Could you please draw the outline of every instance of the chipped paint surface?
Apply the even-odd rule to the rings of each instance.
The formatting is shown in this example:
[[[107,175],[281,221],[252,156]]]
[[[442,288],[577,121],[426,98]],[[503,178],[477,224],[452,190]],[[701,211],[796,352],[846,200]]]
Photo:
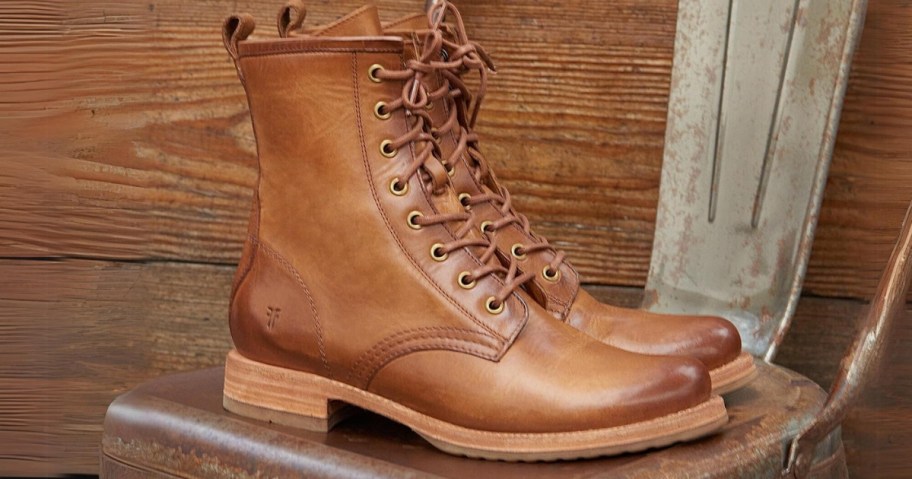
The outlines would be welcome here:
[[[845,87],[848,66],[861,26],[865,2],[860,0],[759,2],[743,0],[680,0],[656,235],[647,286],[648,308],[658,311],[720,314],[737,325],[750,352],[771,359],[787,328],[800,291],[828,169]]]

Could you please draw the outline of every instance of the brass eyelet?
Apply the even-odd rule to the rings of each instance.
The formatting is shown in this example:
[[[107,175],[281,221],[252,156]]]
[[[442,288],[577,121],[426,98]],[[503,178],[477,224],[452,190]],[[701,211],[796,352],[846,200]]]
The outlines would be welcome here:
[[[512,256],[518,260],[522,260],[526,259],[527,255],[523,253],[518,252],[522,249],[523,249],[523,245],[520,243],[516,243],[518,244],[514,244],[511,248],[511,252]]]
[[[493,224],[493,222],[491,221],[483,221],[480,225],[480,229],[482,234],[488,233],[487,228]]]
[[[422,225],[415,223],[414,220],[419,217],[423,216],[422,212],[417,211],[413,211],[408,214],[407,220],[407,224],[411,229],[418,230],[422,228]]]
[[[486,310],[491,314],[496,315],[501,313],[504,309],[504,303],[502,302],[496,307],[493,306],[497,301],[495,297],[491,296],[486,300],[485,305]]]
[[[468,209],[472,208],[468,201],[471,199],[471,195],[467,193],[459,193],[458,198],[459,202],[467,209]]]
[[[542,275],[544,279],[550,282],[555,283],[559,281],[561,277],[561,274],[560,270],[551,270],[550,266],[545,266],[542,271]]]
[[[391,112],[388,111],[384,112],[388,105],[384,102],[380,101],[381,102],[377,102],[374,108],[374,113],[375,117],[381,120],[388,120],[391,116]]]
[[[434,108],[434,103],[430,101],[426,104],[425,109],[428,111],[432,111]]]
[[[448,175],[448,176],[452,177],[456,174],[455,173],[456,170],[454,166],[448,164],[444,164],[444,167]]]
[[[440,243],[436,243],[430,247],[430,254],[432,258],[436,261],[441,262],[448,258],[448,254],[440,251],[444,245]]]
[[[379,83],[383,80],[379,78],[375,75],[379,70],[383,70],[385,68],[381,65],[377,64],[372,64],[368,70],[368,76],[371,81],[375,83]]]
[[[384,140],[380,145],[379,149],[382,155],[387,158],[392,158],[396,156],[398,152],[398,149],[391,149],[392,140]]]
[[[464,280],[471,275],[468,271],[463,271],[465,272],[460,273],[457,280],[459,286],[466,290],[474,288],[476,284],[475,280],[468,282]]]
[[[389,189],[391,193],[397,196],[403,196],[407,193],[409,188],[407,183],[401,183],[399,178],[397,177],[390,181]]]

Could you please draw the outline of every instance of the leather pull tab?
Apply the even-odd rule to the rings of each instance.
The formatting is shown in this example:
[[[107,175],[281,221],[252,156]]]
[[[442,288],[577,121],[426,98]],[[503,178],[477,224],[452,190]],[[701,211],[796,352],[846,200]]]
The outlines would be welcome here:
[[[255,22],[252,16],[248,14],[235,14],[226,18],[223,24],[222,34],[224,43],[227,51],[236,63],[238,59],[238,43],[246,39],[255,30]]]
[[[289,0],[286,4],[279,12],[277,16],[277,26],[279,35],[283,38],[291,36],[292,32],[300,29],[307,15],[307,11],[303,3],[299,0]]]

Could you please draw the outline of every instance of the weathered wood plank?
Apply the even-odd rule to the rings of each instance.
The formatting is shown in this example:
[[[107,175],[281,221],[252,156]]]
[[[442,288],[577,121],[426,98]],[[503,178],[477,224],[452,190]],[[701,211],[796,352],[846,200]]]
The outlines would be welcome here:
[[[155,259],[231,264],[239,255],[254,174],[255,148],[240,86],[219,41],[218,24],[234,8],[256,14],[261,35],[271,35],[276,0],[182,2],[177,0],[66,2],[16,1],[0,3],[0,163],[0,257],[71,257],[138,260]],[[668,0],[602,2],[566,1],[466,2],[459,2],[474,36],[493,53],[499,66],[480,126],[487,155],[540,231],[569,252],[589,283],[642,286],[651,248],[671,62],[676,1]],[[835,158],[807,280],[807,290],[820,295],[861,298],[869,295],[888,253],[896,226],[912,193],[912,43],[912,5],[898,0],[871,2],[864,35],[853,70]],[[309,2],[310,22],[324,22],[359,5],[359,0]],[[415,10],[418,0],[389,0],[379,4],[386,19]]]
[[[225,320],[233,267],[160,262],[146,264],[79,260],[48,261],[0,260],[0,471],[12,475],[46,475],[68,473],[97,473],[97,452],[105,408],[114,397],[141,382],[171,372],[189,370],[219,364],[230,346]],[[854,477],[903,477],[912,424],[912,369],[912,321],[900,320],[886,359],[888,365],[880,381],[870,389],[845,426],[845,440]],[[854,321],[864,306],[860,301],[806,298],[800,303],[794,329],[783,346],[779,362],[823,384],[828,384],[851,337]],[[627,306],[640,302],[642,291],[635,288],[590,287],[600,299]],[[912,303],[905,318],[912,320]]]
[[[171,263],[133,264],[87,261],[6,261],[0,262],[0,440],[0,470],[4,475],[84,473],[97,474],[99,434],[107,403],[145,379],[173,371],[195,369],[218,363],[230,347],[226,318],[226,299],[232,272],[230,267],[179,265]]]

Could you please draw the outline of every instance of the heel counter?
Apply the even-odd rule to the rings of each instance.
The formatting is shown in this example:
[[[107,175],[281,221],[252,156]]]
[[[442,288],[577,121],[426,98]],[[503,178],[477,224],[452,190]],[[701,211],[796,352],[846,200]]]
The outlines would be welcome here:
[[[257,250],[259,223],[259,200],[257,191],[255,188],[251,204],[251,211],[249,217],[247,233],[242,250],[241,256],[233,278],[231,291],[229,298],[229,328],[232,338],[235,338],[235,332],[237,319],[238,315],[237,310],[237,297],[239,289],[251,271],[255,258]]]
[[[240,277],[231,303],[229,324],[232,338],[236,349],[240,354],[252,360],[303,371],[328,375],[329,371],[316,304],[309,290],[292,266],[276,252],[255,238],[249,238],[248,243],[251,249],[251,263],[247,272]]]

